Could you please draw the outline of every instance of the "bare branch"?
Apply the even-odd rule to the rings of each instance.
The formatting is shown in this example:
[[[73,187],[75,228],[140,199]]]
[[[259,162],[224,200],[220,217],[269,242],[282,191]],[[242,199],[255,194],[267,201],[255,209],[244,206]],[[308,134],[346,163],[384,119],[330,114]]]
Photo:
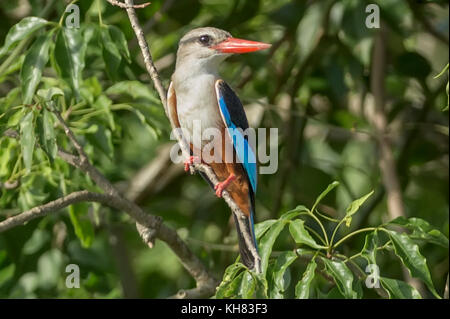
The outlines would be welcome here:
[[[131,25],[135,33],[144,59],[144,63],[149,74],[159,95],[161,101],[164,107],[167,116],[168,113],[166,98],[166,91],[162,83],[157,70],[154,65],[152,57],[142,29],[139,24],[139,22],[135,11],[133,7],[134,5],[133,0],[125,0],[126,5],[126,9]]]
[[[0,233],[16,226],[23,225],[28,222],[34,219],[48,215],[48,214],[60,212],[62,209],[70,205],[81,202],[98,202],[103,204],[107,204],[111,201],[111,196],[102,194],[93,193],[86,191],[78,191],[45,204],[40,206],[35,207],[31,209],[14,216],[8,218],[0,223]]]
[[[371,121],[376,131],[379,150],[379,164],[384,186],[386,190],[389,219],[394,219],[401,216],[405,217],[405,212],[400,181],[398,176],[397,167],[391,144],[388,138],[388,120],[385,111],[385,88],[384,88],[386,68],[386,52],[387,32],[383,25],[375,36],[373,51],[371,75],[371,89],[375,102],[375,109]],[[424,290],[423,286],[420,281],[410,276],[406,268],[404,266],[402,270],[406,281],[420,291]]]
[[[34,219],[58,212],[70,205],[81,202],[97,202],[109,207],[125,212],[132,218],[141,225],[145,225],[146,229],[159,229],[155,235],[160,239],[168,244],[169,246],[179,258],[183,265],[197,282],[197,297],[209,296],[214,294],[217,283],[215,279],[210,275],[202,263],[192,252],[182,239],[178,235],[176,231],[162,224],[160,218],[145,213],[140,207],[118,195],[105,194],[95,193],[87,191],[78,191],[40,206],[35,207],[29,210],[8,218],[0,223],[0,233],[16,226],[22,225]]]
[[[115,6],[117,6],[121,8],[125,9],[130,7],[135,9],[144,8],[151,4],[151,2],[147,2],[142,4],[132,5],[131,6],[123,3],[117,0],[107,0],[109,3]]]
[[[205,293],[202,297],[207,297],[213,295],[217,284],[216,280],[212,277],[199,259],[195,256],[186,244],[178,235],[176,231],[162,224],[162,218],[148,214],[133,202],[121,196],[115,187],[91,164],[87,158],[83,161],[77,156],[69,153],[59,148],[58,155],[63,160],[87,174],[106,194],[91,193],[86,191],[75,192],[64,197],[9,218],[0,223],[0,232],[25,223],[33,219],[55,212],[72,204],[84,201],[92,201],[101,203],[105,205],[125,212],[133,218],[136,222],[138,231],[146,244],[152,247],[156,238],[166,242],[178,257],[183,265],[196,281],[198,290],[195,291]],[[84,154],[82,147],[58,111],[57,109],[52,109],[68,137],[74,145],[78,145],[81,154]],[[12,130],[8,132],[7,136],[14,138],[19,138],[18,133]]]
[[[385,47],[386,35],[386,30],[382,27],[376,36],[373,52],[373,57],[371,77],[371,89],[375,102],[375,111],[371,119],[376,130],[379,148],[379,164],[387,194],[387,201],[389,218],[394,219],[400,216],[405,216],[401,190],[392,149],[386,133],[388,129],[388,121],[385,112],[385,94],[384,83],[385,79],[386,57]]]

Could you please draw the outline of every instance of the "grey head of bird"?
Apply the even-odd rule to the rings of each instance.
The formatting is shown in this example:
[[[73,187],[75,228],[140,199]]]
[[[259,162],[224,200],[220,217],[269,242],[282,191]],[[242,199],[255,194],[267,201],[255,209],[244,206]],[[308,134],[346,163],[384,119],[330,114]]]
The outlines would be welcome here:
[[[194,29],[190,31],[181,38],[177,53],[176,69],[186,67],[192,70],[201,69],[214,72],[220,63],[229,56],[236,53],[244,53],[256,51],[268,48],[271,46],[270,44],[234,38],[229,32],[216,28],[208,27]]]

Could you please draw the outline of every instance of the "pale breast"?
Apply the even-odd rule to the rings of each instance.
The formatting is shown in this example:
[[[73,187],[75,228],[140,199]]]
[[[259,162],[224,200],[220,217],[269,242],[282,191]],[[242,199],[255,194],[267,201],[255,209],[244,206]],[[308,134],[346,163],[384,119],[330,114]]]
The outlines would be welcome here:
[[[214,86],[216,78],[212,75],[207,75],[202,75],[184,82],[182,84],[175,87],[177,99],[177,110],[180,126],[186,130],[191,142],[197,147],[201,146],[197,144],[202,140],[202,146],[212,139],[204,135],[206,129],[210,128],[214,128],[218,130],[223,126],[223,123],[217,103]]]

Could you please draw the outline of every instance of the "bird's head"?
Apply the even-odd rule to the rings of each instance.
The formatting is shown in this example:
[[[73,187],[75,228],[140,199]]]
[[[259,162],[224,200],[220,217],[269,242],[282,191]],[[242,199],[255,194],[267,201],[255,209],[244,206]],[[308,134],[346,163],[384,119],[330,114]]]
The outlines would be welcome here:
[[[229,32],[220,29],[209,27],[193,29],[189,32],[180,40],[177,55],[177,67],[182,63],[188,63],[192,68],[195,64],[207,67],[217,67],[219,63],[232,54],[239,54],[257,51],[269,48],[271,45],[265,43],[233,38]]]

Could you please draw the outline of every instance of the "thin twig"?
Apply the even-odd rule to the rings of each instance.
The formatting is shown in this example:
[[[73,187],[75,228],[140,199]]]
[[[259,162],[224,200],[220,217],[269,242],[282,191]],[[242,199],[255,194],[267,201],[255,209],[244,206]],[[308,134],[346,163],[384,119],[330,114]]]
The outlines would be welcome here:
[[[132,7],[131,8],[137,9],[144,8],[151,4],[151,2],[147,2],[142,4],[136,4],[130,5],[132,6],[123,3],[117,0],[107,0],[109,3],[115,6],[117,6],[124,9]]]

